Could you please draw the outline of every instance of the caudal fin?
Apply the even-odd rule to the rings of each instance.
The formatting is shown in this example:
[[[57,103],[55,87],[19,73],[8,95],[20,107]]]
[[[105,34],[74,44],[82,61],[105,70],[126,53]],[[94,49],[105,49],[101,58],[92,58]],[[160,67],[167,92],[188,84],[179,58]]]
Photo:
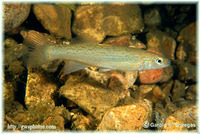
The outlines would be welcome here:
[[[30,31],[21,31],[21,33],[20,33],[23,37],[24,39],[22,53],[23,54],[22,58],[25,65],[25,66],[33,68],[41,65],[50,61],[51,60],[46,57],[48,56],[45,56],[45,51],[50,42],[51,41],[48,41],[47,37],[40,33],[32,30]]]

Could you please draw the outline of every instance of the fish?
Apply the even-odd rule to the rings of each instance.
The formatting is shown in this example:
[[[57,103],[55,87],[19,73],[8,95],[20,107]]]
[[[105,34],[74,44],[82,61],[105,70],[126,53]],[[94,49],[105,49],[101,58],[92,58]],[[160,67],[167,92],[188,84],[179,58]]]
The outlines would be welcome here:
[[[168,59],[163,56],[145,50],[134,48],[122,46],[103,44],[96,43],[93,41],[80,41],[75,40],[75,39],[71,41],[71,45],[59,45],[48,40],[48,38],[41,33],[33,30],[28,31],[21,31],[21,35],[22,35],[24,39],[23,44],[24,48],[23,49],[23,61],[27,68],[34,68],[58,59],[63,59],[68,61],[65,64],[64,69],[65,75],[88,67],[93,66],[101,68],[103,70],[109,71],[109,70],[132,71],[149,70],[162,68],[170,66],[171,63],[169,59]]]

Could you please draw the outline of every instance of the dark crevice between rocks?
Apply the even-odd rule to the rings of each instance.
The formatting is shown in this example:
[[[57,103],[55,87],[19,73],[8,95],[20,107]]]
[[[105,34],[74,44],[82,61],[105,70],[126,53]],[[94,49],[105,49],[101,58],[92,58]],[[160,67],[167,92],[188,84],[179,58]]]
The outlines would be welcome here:
[[[18,79],[16,80],[17,82],[17,90],[15,92],[15,100],[19,102],[23,105],[25,109],[27,109],[25,103],[25,98],[26,88],[27,74],[28,76],[27,71],[24,71],[24,73],[20,75]]]
[[[28,30],[33,30],[38,31],[43,33],[47,33],[50,34],[42,25],[37,19],[33,11],[33,5],[32,5],[28,18],[27,17],[26,21],[23,22],[21,26],[26,28]]]

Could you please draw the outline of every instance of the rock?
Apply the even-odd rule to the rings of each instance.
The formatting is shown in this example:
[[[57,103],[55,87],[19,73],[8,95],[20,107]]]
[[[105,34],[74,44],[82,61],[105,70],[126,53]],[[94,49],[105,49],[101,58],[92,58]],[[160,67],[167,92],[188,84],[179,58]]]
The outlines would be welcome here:
[[[176,111],[177,109],[178,111],[178,108],[175,103],[172,102],[170,97],[168,96],[166,96],[165,101],[166,105],[165,103],[165,109],[168,114],[170,114]]]
[[[139,101],[137,100],[136,99],[129,96],[126,96],[126,97],[120,100],[119,101],[117,105],[118,106],[131,105],[136,103],[137,102]]]
[[[4,30],[6,32],[8,32],[21,25],[27,18],[29,14],[31,6],[30,4],[12,4],[6,3],[8,4],[4,4],[4,10],[3,8],[4,14],[3,13],[4,27],[5,25]]]
[[[104,40],[103,44],[109,44],[113,45],[124,46],[128,47],[130,45],[130,41],[131,35],[128,35],[124,36],[116,37],[112,38],[108,38],[105,42]]]
[[[102,4],[104,5],[98,4],[100,5],[83,5],[78,7],[75,12],[75,20],[72,28],[74,33],[78,35],[86,35],[90,36],[96,40],[96,41],[101,42],[107,35],[110,36],[119,36],[123,34],[133,33],[140,32],[143,30],[143,25],[141,13],[140,9],[138,5],[128,4]]]
[[[175,54],[176,42],[173,38],[162,32],[158,30],[151,30],[150,32],[149,30],[149,34],[148,32],[146,36],[147,44],[147,48],[153,48],[157,50],[157,51],[161,53],[168,58],[172,60],[175,58]]]
[[[195,105],[189,105],[191,106],[187,106],[180,109],[173,113],[172,116],[176,117],[177,118],[181,121],[185,123],[184,124],[192,125],[193,123],[193,126],[197,127],[197,119],[198,115],[197,111],[198,113],[197,106]]]
[[[153,93],[152,100],[153,102],[157,102],[164,99],[165,98],[165,94],[161,89],[159,86],[155,86],[155,87],[152,92]]]
[[[118,103],[118,98],[119,100],[118,94],[111,90],[107,89],[100,84],[96,82],[93,80],[78,76],[74,76],[70,75],[64,86],[61,87],[59,91],[60,95],[62,95],[68,99],[72,100],[74,102],[79,106],[85,111],[90,114],[94,116],[95,118],[100,119],[102,118],[104,112],[109,109],[113,107]]]
[[[187,53],[188,57],[188,61],[191,63],[196,64],[197,56],[197,51],[196,36],[196,22],[194,22],[184,28],[180,31],[179,36],[177,39],[178,42],[182,45],[183,45],[184,48]]]
[[[152,105],[150,101],[146,100],[142,101],[144,102],[139,103],[135,103],[135,104],[118,107],[113,108],[106,112],[101,122],[97,128],[98,131],[109,131],[113,130],[118,131],[137,130],[141,130],[143,126],[143,122],[148,121],[150,121],[152,112]]]
[[[168,81],[172,78],[173,74],[174,70],[173,72],[173,67],[172,66],[168,66],[170,67],[163,68],[163,71],[162,76],[159,82],[159,83],[163,83]]]
[[[197,126],[197,120],[196,120],[198,115],[197,114],[197,109],[196,105],[190,105],[192,106],[187,106],[180,109],[175,112],[168,117],[167,117],[165,122],[166,126],[162,127],[162,130],[168,130],[166,131],[177,130],[196,130]]]
[[[64,106],[54,107],[53,107],[46,105],[42,105],[42,104],[35,107],[29,108],[28,110],[20,111],[15,111],[18,113],[14,116],[13,121],[14,119],[17,123],[18,124],[22,124],[21,129],[24,130],[44,130],[63,130],[64,128],[64,123],[68,123],[70,119],[71,118],[69,114],[70,114],[68,110],[66,110]],[[40,126],[38,127],[35,126]]]
[[[51,80],[48,78],[54,77],[52,76],[46,72],[46,73],[42,70],[41,69],[39,70],[31,71],[29,70],[28,74],[26,90],[25,101],[26,106],[29,108],[34,107],[38,105],[42,105],[55,106],[55,103],[52,97],[54,93],[57,89],[57,85]]]
[[[114,70],[102,73],[95,71],[93,71],[97,69],[95,68],[97,67],[90,67],[90,69],[84,69],[86,74],[90,80],[91,79],[92,79],[99,83],[101,83],[105,88],[109,88],[119,94],[119,96],[122,100],[125,96],[130,96],[130,93],[128,89],[130,87],[133,85],[137,78],[137,71],[129,72],[116,71]],[[93,68],[93,70],[91,69]]]
[[[89,130],[90,126],[91,128],[90,124],[90,120],[86,117],[83,115],[77,115],[77,114],[73,116],[72,119],[72,125],[71,126],[72,130],[76,130],[83,131]]]
[[[127,81],[127,88],[130,88],[135,82],[138,77],[138,71],[134,71],[130,72],[126,72],[125,71],[124,76]]]
[[[65,129],[64,126],[65,121],[63,117],[59,115],[57,115],[54,117],[51,116],[49,117],[45,120],[44,121],[41,125],[46,127],[45,128],[44,130],[55,130],[53,131],[58,130],[64,130]]]
[[[5,59],[4,61],[5,71],[11,72],[9,73],[11,74],[16,78],[23,73],[24,69],[25,69],[22,64],[22,63],[23,62],[18,59],[21,58],[22,54],[21,53],[22,48],[22,44],[19,44],[14,40],[10,38],[9,38],[4,41],[5,54],[4,59]]]
[[[14,101],[15,100],[15,96],[16,86],[17,86],[15,82],[11,82],[7,81],[4,79],[4,88],[3,92],[4,90],[3,96],[3,100],[6,101]]]
[[[120,98],[124,98],[126,96],[130,96],[130,94],[128,88],[129,84],[128,86],[128,82],[127,80],[122,74],[118,73],[113,73],[112,75],[111,73],[110,83],[109,81],[108,87],[117,93],[121,95],[119,95]]]
[[[24,108],[22,104],[17,101],[5,100],[4,105],[4,111],[5,115],[11,117],[12,119],[17,115],[22,112],[24,112]]]
[[[139,71],[139,82],[142,84],[153,84],[159,82],[159,81],[162,77],[162,75],[163,69],[161,68],[159,69],[149,70]]]
[[[133,38],[131,38],[129,47],[135,48],[144,49],[146,50],[146,45],[142,43],[142,42],[135,38],[137,37],[133,36],[131,37]]]
[[[185,96],[185,84],[180,82],[181,81],[176,80],[175,79],[174,84],[172,91],[172,101],[175,102],[179,100],[180,99]]]
[[[197,85],[195,84],[191,85],[190,85],[187,90],[186,93],[186,98],[189,100],[197,100],[197,95],[196,97],[197,91]]]
[[[171,28],[167,27],[165,27],[164,33],[167,33],[165,34],[170,35],[170,37],[174,38],[175,40],[177,38],[178,34],[178,32]]]
[[[149,26],[156,26],[160,24],[161,22],[161,18],[158,10],[156,9],[150,9],[150,12],[149,10],[144,13],[144,23]]]
[[[186,128],[183,126],[182,127],[183,122],[179,120],[175,117],[171,116],[170,116],[168,117],[167,118],[164,124],[165,124],[162,128],[161,126],[161,130],[164,131],[185,131],[188,129]]]
[[[196,82],[196,66],[193,65],[187,62],[178,62],[180,61],[176,62],[176,63],[178,67],[178,80],[182,81],[183,82]]]
[[[138,90],[139,92],[139,99],[138,97],[139,100],[146,97],[155,87],[155,85],[140,85]]]
[[[176,55],[177,59],[184,61],[187,60],[187,53],[184,46],[182,45],[184,44],[180,44],[177,48]]]
[[[159,101],[164,99],[165,98],[165,94],[164,93],[159,86],[155,85],[140,85],[138,91],[139,92],[137,97],[135,94],[135,97],[133,98],[140,100],[145,98],[146,99],[153,101],[155,103]],[[134,93],[136,94],[138,93]]]
[[[118,71],[116,72],[112,71],[110,78],[110,83],[109,81],[108,87],[115,91],[126,91],[126,89],[127,89],[133,85],[137,78],[138,71],[128,72],[124,72]]]
[[[39,21],[40,21],[44,28],[48,30],[51,34],[56,36],[58,38],[62,38],[71,39],[71,13],[70,9],[63,7],[61,7],[57,5],[43,5],[36,4],[33,8],[35,16],[36,16]]]
[[[101,84],[106,87],[107,87],[109,82],[110,76],[109,75],[105,73],[101,73],[88,68],[85,68],[84,70],[86,75],[88,76],[88,79],[92,79],[97,82]]]
[[[169,81],[165,83],[164,83],[160,86],[162,90],[166,96],[170,96],[172,87],[174,83],[174,82],[175,81],[171,80]]]

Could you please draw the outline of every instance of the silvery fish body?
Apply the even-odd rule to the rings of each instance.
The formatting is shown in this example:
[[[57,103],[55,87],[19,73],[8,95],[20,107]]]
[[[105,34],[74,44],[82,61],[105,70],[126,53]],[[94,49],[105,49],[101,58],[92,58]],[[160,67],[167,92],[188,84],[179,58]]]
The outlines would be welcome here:
[[[77,62],[81,65],[85,65],[84,67],[90,66],[94,66],[107,69],[114,70],[128,71],[143,70],[148,70],[162,68],[166,67],[170,65],[170,60],[154,53],[139,49],[121,46],[101,44],[82,43],[78,43],[73,45],[59,46],[61,45],[54,44],[48,41],[46,37],[34,31],[30,31],[24,34],[24,44],[28,46],[30,51],[27,53],[29,58],[25,60],[27,66],[32,67],[38,66],[47,62],[52,61],[56,59],[65,59],[70,61]]]

